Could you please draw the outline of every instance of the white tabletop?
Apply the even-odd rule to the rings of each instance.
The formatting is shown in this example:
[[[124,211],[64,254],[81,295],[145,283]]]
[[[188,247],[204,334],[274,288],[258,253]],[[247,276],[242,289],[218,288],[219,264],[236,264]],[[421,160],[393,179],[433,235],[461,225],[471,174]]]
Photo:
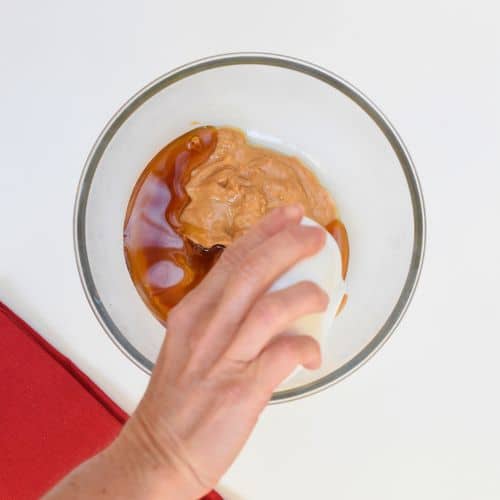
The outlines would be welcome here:
[[[428,248],[423,275],[413,303],[395,335],[371,361],[346,380],[319,395],[266,410],[246,448],[222,482],[238,498],[254,500],[296,499],[389,500],[500,499],[500,361],[499,267],[500,253],[500,34],[495,1],[425,0],[416,3],[393,0],[310,0],[306,2],[235,1],[193,2],[132,1],[40,2],[5,2],[0,19],[0,299],[22,316],[60,350],[71,358],[128,412],[134,409],[147,383],[147,377],[126,359],[104,334],[86,302],[76,270],[72,244],[72,208],[79,175],[90,146],[112,113],[142,85],[177,65],[207,55],[229,51],[264,50],[300,57],[327,67],[354,83],[382,108],[405,139],[421,177],[428,214]]]

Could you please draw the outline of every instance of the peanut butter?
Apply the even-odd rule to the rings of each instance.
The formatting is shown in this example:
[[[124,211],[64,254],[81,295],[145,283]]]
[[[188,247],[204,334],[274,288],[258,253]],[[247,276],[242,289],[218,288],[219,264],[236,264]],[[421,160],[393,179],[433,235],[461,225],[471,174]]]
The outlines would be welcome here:
[[[180,219],[183,234],[195,243],[207,248],[217,245],[226,246],[256,223],[261,217],[274,208],[293,203],[302,203],[307,216],[324,226],[337,218],[335,205],[329,194],[321,185],[313,173],[299,159],[271,150],[249,144],[243,132],[230,128],[218,128],[217,145],[207,161],[192,171],[190,178],[184,186],[190,201],[181,213]]]

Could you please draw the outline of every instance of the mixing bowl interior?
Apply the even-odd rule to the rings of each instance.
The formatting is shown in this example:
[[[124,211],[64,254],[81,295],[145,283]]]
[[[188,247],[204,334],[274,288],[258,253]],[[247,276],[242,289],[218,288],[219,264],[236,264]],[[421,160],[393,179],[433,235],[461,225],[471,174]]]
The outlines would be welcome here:
[[[347,282],[349,301],[324,342],[322,369],[314,372],[301,371],[275,393],[274,400],[290,399],[319,389],[339,379],[359,365],[382,344],[396,325],[407,305],[417,280],[422,260],[424,235],[423,207],[417,181],[406,151],[389,124],[363,96],[338,77],[307,64],[280,57],[240,55],[208,59],[166,75],[144,89],[121,109],[103,132],[89,158],[82,179],[77,200],[75,233],[77,257],[83,283],[92,306],[105,329],[131,359],[150,372],[157,355],[165,331],[147,309],[135,289],[127,271],[123,251],[123,223],[126,208],[134,183],[151,157],[168,142],[198,124],[229,125],[244,129],[252,141],[301,157],[311,168],[336,201],[350,238],[351,258]]]

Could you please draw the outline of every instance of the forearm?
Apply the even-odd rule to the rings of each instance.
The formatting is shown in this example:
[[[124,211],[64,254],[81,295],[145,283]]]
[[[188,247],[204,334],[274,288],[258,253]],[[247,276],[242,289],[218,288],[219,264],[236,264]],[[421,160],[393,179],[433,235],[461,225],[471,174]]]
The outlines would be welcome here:
[[[79,466],[45,496],[43,500],[76,500],[92,498],[100,499],[158,499],[195,500],[197,496],[185,478],[169,464],[155,462],[153,457],[140,447],[126,430],[107,448]]]

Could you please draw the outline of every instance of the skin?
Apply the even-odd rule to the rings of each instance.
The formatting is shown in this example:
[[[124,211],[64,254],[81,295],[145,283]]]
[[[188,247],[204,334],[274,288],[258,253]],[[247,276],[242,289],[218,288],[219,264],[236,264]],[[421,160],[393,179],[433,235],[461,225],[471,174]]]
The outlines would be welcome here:
[[[302,315],[326,310],[329,297],[312,282],[302,282],[283,290],[267,294],[266,290],[282,274],[300,260],[319,251],[325,242],[324,232],[318,228],[299,225],[304,210],[295,204],[274,211],[226,250],[202,283],[185,297],[170,313],[167,325],[168,331],[144,397],[116,440],[106,449],[80,466],[45,496],[46,500],[101,498],[170,498],[191,500],[199,498],[213,488],[241,450],[276,387],[299,365],[312,369],[320,367],[321,358],[319,344],[312,337],[286,334],[286,326]]]

